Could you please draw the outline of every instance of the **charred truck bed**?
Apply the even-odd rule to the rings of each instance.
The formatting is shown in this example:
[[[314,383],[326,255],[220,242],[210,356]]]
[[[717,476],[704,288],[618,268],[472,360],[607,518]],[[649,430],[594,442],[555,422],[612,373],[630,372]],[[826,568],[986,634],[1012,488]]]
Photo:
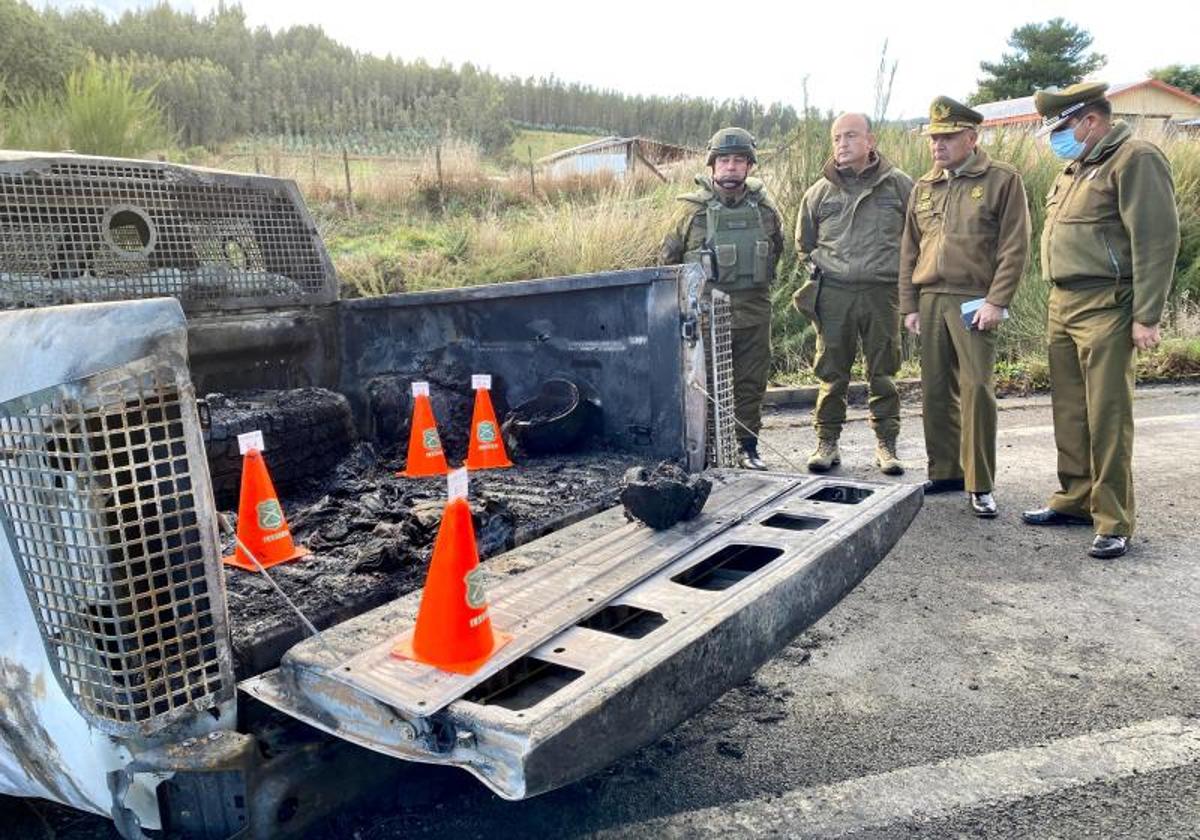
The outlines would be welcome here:
[[[245,314],[190,323],[191,368],[203,391],[219,389],[228,363],[223,347],[236,346],[246,369],[259,371],[256,390],[225,393],[208,400],[210,466],[219,505],[229,511],[235,507],[236,433],[256,426],[264,432],[266,463],[278,456],[285,466],[280,489],[295,537],[314,551],[313,556],[275,569],[281,586],[320,628],[420,587],[445,495],[444,481],[399,479],[412,409],[411,382],[425,380],[450,463],[465,457],[473,396],[471,374],[490,373],[498,413],[534,397],[547,379],[571,380],[600,405],[600,423],[578,452],[519,458],[517,468],[472,474],[472,496],[482,555],[489,556],[615,503],[623,471],[636,464],[666,458],[703,463],[703,437],[689,432],[688,410],[698,415],[689,428],[704,424],[704,406],[685,392],[686,364],[682,346],[678,268],[634,271],[338,303],[334,346],[319,341],[250,347],[243,334],[248,328]],[[226,574],[238,675],[247,676],[275,666],[282,651],[302,637],[302,627],[285,603],[254,575],[230,569]],[[295,433],[312,434],[305,424],[313,413],[329,418],[324,427],[338,433],[301,446],[336,448],[335,437],[359,438],[342,460],[316,474],[288,471]],[[306,383],[307,372],[322,368],[320,356],[332,349],[338,377],[319,388],[291,389],[284,401],[267,397],[268,391]],[[199,351],[195,339],[198,329],[205,336]]]
[[[272,568],[271,576],[314,624],[323,629],[422,587],[445,500],[444,479],[415,480],[395,477],[396,463],[380,461],[370,444],[362,444],[316,490],[287,497],[284,502],[295,539],[313,551],[311,556]],[[564,456],[545,456],[522,462],[520,469],[472,474],[471,504],[481,559],[486,559],[614,504],[623,472],[636,461],[629,453],[606,452]],[[239,679],[275,667],[284,651],[307,635],[294,613],[261,576],[236,569],[225,570],[235,663]],[[232,554],[232,539],[225,539],[224,550]]]

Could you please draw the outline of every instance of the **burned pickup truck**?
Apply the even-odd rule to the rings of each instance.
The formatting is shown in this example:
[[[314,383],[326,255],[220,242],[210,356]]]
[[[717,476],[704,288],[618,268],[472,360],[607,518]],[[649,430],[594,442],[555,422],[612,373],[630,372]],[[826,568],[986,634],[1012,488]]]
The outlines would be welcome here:
[[[360,747],[391,759],[461,766],[504,798],[527,798],[584,777],[660,735],[744,679],[849,592],[890,551],[922,504],[919,487],[724,469],[733,455],[727,303],[695,266],[675,266],[357,300],[340,300],[331,262],[294,184],[274,179],[128,160],[1,153],[0,184],[0,794],[45,798],[110,817],[126,837],[294,836],[337,803],[364,773]],[[395,478],[412,381],[432,382],[439,421],[456,427],[475,373],[491,374],[498,406],[516,406],[553,381],[569,383],[595,407],[594,427],[575,453],[526,454],[513,469],[471,475],[472,497],[493,624],[512,639],[473,675],[452,674],[391,656],[396,639],[412,628],[445,483]],[[228,510],[229,440],[264,418],[267,461],[321,464],[315,476],[294,469],[283,505],[314,556],[270,570],[286,601],[258,575],[223,566],[219,510]],[[614,498],[626,467],[666,460],[706,474],[713,491],[699,516],[661,531],[627,520]],[[322,412],[300,411],[294,423],[254,408],[280,394],[320,395]]]

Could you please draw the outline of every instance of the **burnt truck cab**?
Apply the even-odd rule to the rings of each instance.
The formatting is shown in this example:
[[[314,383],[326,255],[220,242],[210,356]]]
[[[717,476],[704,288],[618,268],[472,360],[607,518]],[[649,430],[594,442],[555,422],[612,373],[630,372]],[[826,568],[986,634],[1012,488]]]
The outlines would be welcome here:
[[[339,300],[333,266],[294,183],[143,161],[0,152],[0,785],[0,794],[44,798],[111,817],[124,836],[271,837],[295,834],[397,759],[462,767],[506,799],[526,798],[581,778],[654,739],[737,684],[846,595],[896,543],[921,505],[920,487],[725,469],[734,456],[727,300],[706,288],[699,266],[673,266],[356,300]],[[603,405],[600,442],[633,462],[672,459],[711,477],[713,493],[699,517],[659,532],[627,520],[606,491],[581,508],[535,522],[483,566],[494,626],[513,637],[476,675],[450,674],[389,655],[396,639],[412,627],[420,593],[354,589],[336,607],[305,614],[321,631],[309,637],[297,615],[282,608],[271,632],[247,642],[239,632],[238,571],[224,568],[210,468],[213,441],[196,396],[218,391],[320,387],[344,396],[352,434],[365,441],[394,437],[395,394],[415,379],[468,378],[489,372],[507,405],[530,398],[547,378],[577,381]],[[306,611],[302,562],[276,569]],[[289,446],[285,428],[266,446]]]

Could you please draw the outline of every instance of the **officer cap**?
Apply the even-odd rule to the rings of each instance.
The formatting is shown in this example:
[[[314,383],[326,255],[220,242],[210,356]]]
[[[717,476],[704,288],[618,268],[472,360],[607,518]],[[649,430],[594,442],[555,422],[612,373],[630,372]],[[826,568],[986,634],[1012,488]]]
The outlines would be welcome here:
[[[747,156],[751,163],[756,163],[756,142],[754,136],[744,129],[737,127],[725,127],[716,132],[709,141],[708,150],[707,165],[712,166],[717,156],[722,155],[740,154]]]
[[[931,103],[929,112],[930,122],[924,128],[922,133],[928,135],[951,134],[967,129],[976,129],[984,118],[982,114],[955,100],[943,95],[936,98]]]
[[[1034,102],[1036,110],[1043,118],[1043,124],[1036,134],[1040,136],[1055,130],[1063,125],[1076,113],[1087,106],[1104,100],[1108,84],[1101,82],[1079,82],[1062,90],[1052,89],[1040,90],[1035,93]]]

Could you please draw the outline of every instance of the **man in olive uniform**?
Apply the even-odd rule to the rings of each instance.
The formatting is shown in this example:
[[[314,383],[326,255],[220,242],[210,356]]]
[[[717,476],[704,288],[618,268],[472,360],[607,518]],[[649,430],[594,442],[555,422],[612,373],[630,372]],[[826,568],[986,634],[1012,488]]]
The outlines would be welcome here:
[[[1013,166],[993,160],[977,146],[977,131],[983,115],[943,95],[933,101],[926,129],[935,166],[916,182],[908,207],[901,245],[899,294],[906,329],[921,336],[923,418],[928,464],[927,493],[967,490],[974,515],[989,518],[997,515],[994,489],[997,410],[993,386],[997,328],[1015,294],[1029,257],[1030,223],[1024,184]]]
[[[1135,349],[1152,349],[1160,340],[1159,323],[1170,286],[1180,239],[1174,187],[1167,159],[1153,143],[1133,137],[1126,122],[1113,121],[1104,83],[1079,83],[1061,91],[1038,91],[1034,101],[1055,154],[1069,161],[1049,194],[1041,245],[1042,269],[1051,286],[1048,308],[1048,332],[1052,406],[1060,487],[1044,508],[1023,513],[1028,525],[1092,524],[1096,535],[1087,553],[1107,559],[1125,554],[1134,526],[1134,496],[1131,466],[1134,428],[1132,402],[1135,373]]]
[[[793,298],[794,305],[812,319],[817,331],[817,354],[813,368],[821,383],[814,413],[817,446],[806,464],[811,471],[824,472],[841,463],[838,441],[846,415],[846,396],[857,348],[861,340],[868,382],[868,406],[877,441],[875,457],[879,470],[892,476],[904,470],[895,450],[900,424],[900,401],[894,378],[900,364],[898,291],[899,247],[912,181],[878,152],[869,119],[864,114],[850,113],[839,116],[831,127],[833,154],[824,166],[823,177],[807,190],[801,202],[795,235],[798,263],[809,276]]]
[[[679,220],[664,242],[661,259],[665,265],[699,260],[706,251],[715,270],[715,287],[729,295],[732,313],[731,337],[735,416],[741,449],[740,466],[750,469],[767,469],[757,450],[757,438],[761,423],[761,408],[770,366],[770,289],[783,248],[781,217],[769,199],[762,181],[748,176],[757,159],[755,138],[742,128],[722,128],[709,141],[707,161],[711,174],[696,175],[697,190],[679,197],[682,204]]]

